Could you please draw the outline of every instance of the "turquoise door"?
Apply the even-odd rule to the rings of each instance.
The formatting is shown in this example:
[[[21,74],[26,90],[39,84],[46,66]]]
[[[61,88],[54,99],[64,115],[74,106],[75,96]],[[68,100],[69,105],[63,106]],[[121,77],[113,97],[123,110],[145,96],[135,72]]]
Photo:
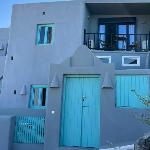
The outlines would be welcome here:
[[[88,75],[90,76],[66,76],[64,79],[64,91],[63,96],[62,113],[61,128],[60,143],[62,146],[81,147],[92,147],[97,148],[99,147],[100,137],[100,78],[97,76],[92,76]]]

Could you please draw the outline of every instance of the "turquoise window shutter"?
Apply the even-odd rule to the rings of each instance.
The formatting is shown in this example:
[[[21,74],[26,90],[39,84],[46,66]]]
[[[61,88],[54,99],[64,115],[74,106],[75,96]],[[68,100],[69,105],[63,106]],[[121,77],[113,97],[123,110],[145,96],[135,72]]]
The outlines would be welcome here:
[[[48,26],[46,26],[45,29],[44,42],[44,44],[47,44],[48,42],[48,35],[47,37],[48,33]]]
[[[132,90],[135,90],[139,95],[144,96],[149,96],[150,89],[149,85],[150,81],[149,75],[117,75],[116,78],[116,106],[118,107],[141,108],[146,108],[146,107],[135,94]]]
[[[31,88],[31,95],[30,106],[31,108],[34,104],[34,90],[35,89]]]
[[[36,44],[40,45],[41,44],[45,45],[48,44],[52,44],[54,40],[54,32],[53,28],[54,30],[54,25],[52,24],[40,24],[42,25],[37,25],[36,41]]]
[[[30,96],[29,105],[30,108],[41,109],[45,108],[47,103],[48,97],[48,86],[46,85],[32,85],[31,88],[31,92]]]
[[[41,27],[39,26],[37,26],[37,44],[40,44],[40,37]]]
[[[42,105],[42,94],[43,88],[39,88],[38,99],[38,106],[41,107]]]

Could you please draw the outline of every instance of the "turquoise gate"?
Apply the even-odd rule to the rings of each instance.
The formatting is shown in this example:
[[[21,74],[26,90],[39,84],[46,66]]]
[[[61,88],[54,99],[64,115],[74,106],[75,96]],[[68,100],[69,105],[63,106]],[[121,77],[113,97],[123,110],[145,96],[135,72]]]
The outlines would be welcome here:
[[[64,81],[64,90],[63,97],[62,112],[61,131],[60,144],[63,146],[70,146],[75,147],[73,146],[82,147],[94,147],[98,148],[100,144],[100,80],[99,76],[93,75],[87,75],[85,76],[65,76]]]
[[[132,91],[133,90],[134,90],[140,95],[146,97],[144,96],[149,96],[150,90],[150,76],[148,75],[117,75],[116,78],[116,106],[119,107],[124,107],[141,108],[146,108],[146,107]]]
[[[36,117],[22,116],[18,116],[17,118],[16,116],[16,121],[14,135],[14,143],[18,143],[35,144],[42,144],[44,143],[44,139],[45,133],[44,134],[45,126],[45,117]]]

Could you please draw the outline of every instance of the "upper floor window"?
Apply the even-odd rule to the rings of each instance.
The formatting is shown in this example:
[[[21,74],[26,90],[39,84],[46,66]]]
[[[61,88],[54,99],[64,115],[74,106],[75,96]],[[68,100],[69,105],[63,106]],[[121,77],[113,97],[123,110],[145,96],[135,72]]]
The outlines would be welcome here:
[[[136,18],[132,17],[125,17],[121,18],[103,18],[99,19],[99,47],[100,49],[109,50],[125,50],[127,49],[134,50],[136,44],[135,41],[136,23]]]
[[[40,44],[51,44],[53,42],[54,32],[54,25],[52,24],[39,24],[41,25],[37,25],[37,39],[36,43],[39,45]]]
[[[31,88],[30,102],[29,104],[30,108],[40,108],[38,109],[42,108],[45,108],[46,106],[47,101],[48,97],[48,86],[44,85],[32,85]]]

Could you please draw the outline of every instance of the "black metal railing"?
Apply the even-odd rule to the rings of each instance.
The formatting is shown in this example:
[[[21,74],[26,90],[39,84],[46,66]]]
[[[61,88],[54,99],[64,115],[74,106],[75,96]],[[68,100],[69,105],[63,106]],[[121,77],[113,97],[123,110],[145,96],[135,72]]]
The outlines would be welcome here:
[[[149,51],[150,47],[150,42],[149,44],[150,38],[150,34],[118,34],[94,33],[87,33],[85,30],[84,35],[84,45],[87,45],[88,47],[88,48],[96,50],[114,51],[120,50],[129,51],[145,52]]]

